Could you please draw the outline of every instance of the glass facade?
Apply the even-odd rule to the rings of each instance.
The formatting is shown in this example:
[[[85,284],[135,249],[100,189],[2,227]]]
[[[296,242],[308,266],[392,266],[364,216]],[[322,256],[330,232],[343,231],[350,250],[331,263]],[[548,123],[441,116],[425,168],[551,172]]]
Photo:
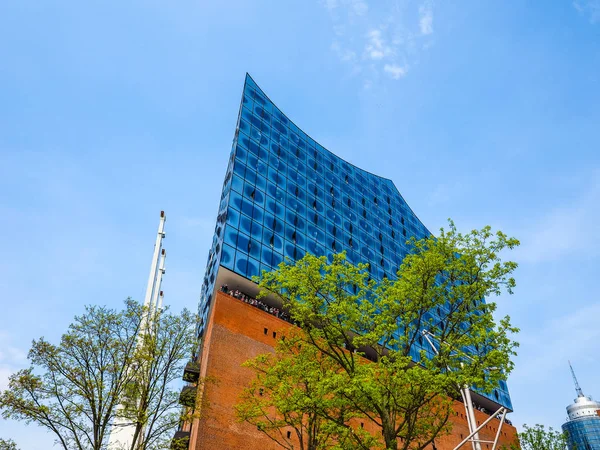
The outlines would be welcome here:
[[[370,277],[379,281],[385,277],[393,278],[409,248],[406,241],[412,237],[419,239],[430,234],[405,201],[391,180],[374,175],[347,162],[327,150],[296,126],[274,105],[252,79],[247,75],[233,143],[223,188],[216,227],[202,288],[199,310],[201,321],[199,333],[203,331],[208,315],[218,268],[222,266],[247,279],[276,268],[284,259],[299,260],[307,253],[332,258],[333,254],[345,251],[351,263],[370,263]],[[506,384],[502,382],[498,389],[486,397],[512,409]],[[420,350],[432,351],[425,341],[414,345],[413,356],[418,359]],[[438,321],[443,319],[444,311],[430,312]]]
[[[572,420],[566,423],[562,427],[563,431],[567,433],[568,444],[569,450],[600,450],[600,417],[596,416],[591,416]]]

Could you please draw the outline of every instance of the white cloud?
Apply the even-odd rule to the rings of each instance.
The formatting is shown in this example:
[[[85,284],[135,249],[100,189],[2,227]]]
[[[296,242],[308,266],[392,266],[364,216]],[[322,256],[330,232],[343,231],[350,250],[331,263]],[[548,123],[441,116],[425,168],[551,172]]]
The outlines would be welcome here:
[[[326,9],[330,11],[332,11],[338,7],[338,3],[337,0],[324,0],[323,3]]]
[[[359,16],[365,15],[368,11],[368,5],[365,1],[359,0],[355,0],[351,1],[352,8],[355,14]]]
[[[385,57],[390,55],[392,51],[390,47],[386,45],[384,40],[382,36],[381,30],[375,30],[370,30],[367,34],[367,43],[365,48],[367,56],[371,59],[375,60],[379,60]]]
[[[389,74],[394,79],[399,79],[406,74],[406,69],[400,66],[393,64],[386,64],[384,67],[384,71]]]
[[[339,8],[346,8],[349,13],[359,16],[365,15],[369,11],[368,3],[363,0],[323,0],[323,5],[330,13],[334,11]]]
[[[591,24],[600,23],[600,0],[575,0],[572,5],[583,15],[588,16]]]
[[[335,39],[331,48],[341,62],[349,65],[351,69],[350,75],[360,74],[364,78],[363,85],[367,89],[379,82],[381,76],[385,75],[394,80],[398,80],[406,75],[410,67],[418,64],[418,53],[425,50],[431,46],[431,36],[433,32],[433,0],[410,0],[392,3],[376,2],[369,4],[364,0],[320,0],[330,15]]]
[[[420,18],[419,22],[420,30],[422,35],[429,35],[433,33],[433,12],[431,4],[427,4],[419,6],[419,14]]]

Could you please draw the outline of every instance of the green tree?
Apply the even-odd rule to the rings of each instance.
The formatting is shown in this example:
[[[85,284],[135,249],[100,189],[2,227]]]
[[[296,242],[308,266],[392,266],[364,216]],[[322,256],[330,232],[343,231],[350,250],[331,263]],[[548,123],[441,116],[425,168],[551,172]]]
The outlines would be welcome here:
[[[32,366],[10,376],[8,389],[0,393],[0,407],[3,417],[38,424],[55,434],[57,445],[66,450],[100,450],[105,448],[111,428],[117,415],[129,419],[137,427],[135,450],[161,448],[166,431],[177,426],[179,418],[175,392],[170,385],[176,374],[181,377],[185,356],[189,355],[194,335],[195,317],[186,311],[177,316],[164,311],[148,322],[148,311],[129,298],[123,311],[118,311],[103,307],[87,306],[83,315],[77,316],[56,346],[42,338],[33,341],[28,357]],[[130,405],[124,409],[117,408],[120,403]]]
[[[167,442],[170,438],[169,431],[175,428],[181,419],[181,408],[179,404],[179,392],[174,389],[173,381],[181,379],[184,366],[197,342],[195,336],[196,316],[186,310],[176,315],[165,310],[149,315],[148,329],[138,335],[138,344],[134,350],[132,367],[134,374],[133,381],[128,383],[124,392],[124,408],[117,411],[117,416],[123,420],[118,423],[122,425],[134,425],[133,439],[130,447],[123,450],[148,450],[158,448],[168,448]],[[185,419],[191,420],[196,411],[189,411]],[[146,312],[136,304],[139,315]]]
[[[363,444],[357,447],[368,449],[378,443],[363,433],[358,440],[352,436],[353,432],[361,434],[361,429],[355,430],[345,426],[351,419],[357,418],[343,400],[332,394],[328,383],[335,375],[337,368],[329,358],[323,357],[315,347],[306,343],[305,338],[301,330],[291,330],[277,343],[274,354],[263,354],[246,362],[244,366],[253,370],[256,376],[244,391],[236,408],[238,420],[250,423],[283,448],[290,450],[296,449],[307,450],[344,448],[349,449],[357,446],[357,442]]]
[[[332,395],[343,400],[351,411],[368,419],[379,428],[381,439],[386,449],[422,450],[433,443],[435,438],[449,432],[453,398],[460,398],[460,386],[476,386],[484,392],[492,392],[513,368],[512,357],[518,344],[510,336],[517,331],[507,316],[497,323],[492,318],[496,305],[482,299],[506,291],[511,293],[516,281],[510,276],[517,266],[514,262],[503,262],[498,254],[518,245],[518,241],[500,232],[494,234],[489,227],[462,235],[450,221],[449,231],[442,229],[440,235],[410,242],[412,249],[398,269],[396,280],[384,279],[380,284],[373,281],[368,264],[355,266],[346,261],[344,254],[335,255],[329,263],[327,258],[308,255],[295,263],[281,264],[277,270],[263,274],[260,284],[262,294],[278,299],[304,331],[304,343],[314,348],[336,368],[328,373],[326,384]],[[353,421],[345,421],[345,426],[352,429]],[[421,346],[420,352],[415,355],[415,345]],[[430,349],[427,337],[436,349]],[[316,408],[319,413],[329,410]],[[365,357],[373,362],[365,364]]]
[[[550,426],[547,431],[543,425],[537,424],[532,427],[530,427],[525,424],[522,432],[518,434],[521,450],[565,450],[567,447],[567,433],[556,431]],[[512,446],[513,449],[517,450],[519,446]]]
[[[0,450],[18,450],[18,449],[14,441],[10,439],[8,440],[7,440],[0,438]]]

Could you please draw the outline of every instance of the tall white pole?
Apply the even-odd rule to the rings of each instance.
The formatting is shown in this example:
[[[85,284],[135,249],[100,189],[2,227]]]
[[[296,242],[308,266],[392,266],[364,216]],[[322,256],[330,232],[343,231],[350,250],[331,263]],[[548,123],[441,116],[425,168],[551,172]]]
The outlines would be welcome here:
[[[159,257],[162,247],[162,239],[166,237],[164,230],[166,219],[165,211],[161,211],[160,216],[160,220],[154,250],[147,286],[144,303],[144,307],[150,309],[154,291],[156,289],[157,269],[159,261]]]
[[[467,412],[470,418],[471,427],[473,427],[469,430],[473,433],[475,431],[473,435],[473,445],[475,450],[481,450],[481,445],[479,441],[479,435],[477,431],[477,424],[474,412],[472,399],[469,387],[467,385],[463,388],[464,392],[464,397],[466,398],[466,402],[465,407],[466,405]]]
[[[148,281],[144,301],[144,313],[137,338],[138,346],[142,341],[142,334],[149,330],[148,318],[153,317],[158,300],[162,304],[162,292],[160,289],[162,281],[162,276],[165,272],[165,266],[166,252],[162,247],[162,241],[166,236],[164,231],[166,219],[165,211],[160,211],[160,220],[153,253]],[[108,443],[108,450],[115,450],[130,449],[132,445],[135,431],[135,425],[125,418],[117,417],[112,425]],[[117,406],[117,412],[124,410],[124,405]],[[159,265],[159,256],[160,258],[160,268]]]
[[[165,251],[164,247],[161,251],[161,256],[155,285],[153,289],[154,290],[149,312],[152,314],[159,312],[159,308],[162,307],[162,303],[159,307],[159,296],[161,292],[162,294],[161,288],[162,282],[162,278],[165,272],[166,249]]]

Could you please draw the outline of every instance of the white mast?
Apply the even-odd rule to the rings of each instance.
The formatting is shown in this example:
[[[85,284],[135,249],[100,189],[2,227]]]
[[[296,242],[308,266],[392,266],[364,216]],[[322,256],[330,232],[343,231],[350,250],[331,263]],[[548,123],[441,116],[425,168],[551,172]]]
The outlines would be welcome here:
[[[162,302],[159,302],[159,297],[162,293],[161,289],[162,279],[165,272],[165,268],[166,252],[164,248],[161,251],[160,263],[158,268],[157,279],[154,289],[150,310],[151,313],[158,312],[162,306]]]
[[[160,211],[160,220],[153,253],[148,281],[143,305],[146,312],[140,325],[140,332],[145,333],[149,328],[148,319],[153,317],[156,312],[162,307],[163,293],[161,289],[162,277],[165,272],[165,266],[166,252],[162,245],[162,241],[166,236],[164,231],[166,219],[165,211]],[[135,425],[123,418],[117,417],[113,423],[108,443],[108,450],[115,450],[130,449],[132,444],[135,431]],[[118,405],[117,411],[124,409],[124,405]],[[138,346],[142,341],[140,333],[138,337]]]

